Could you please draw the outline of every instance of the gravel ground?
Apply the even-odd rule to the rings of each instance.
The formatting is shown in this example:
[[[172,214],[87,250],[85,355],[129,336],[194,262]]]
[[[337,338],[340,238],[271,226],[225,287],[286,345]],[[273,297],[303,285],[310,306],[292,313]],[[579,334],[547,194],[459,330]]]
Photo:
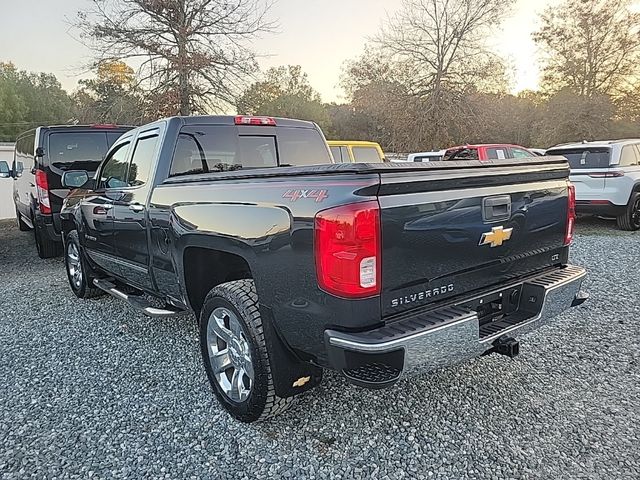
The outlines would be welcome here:
[[[390,390],[368,391],[352,387],[336,374],[327,374],[321,386],[301,398],[285,415],[269,423],[245,425],[232,420],[215,402],[201,364],[194,319],[190,316],[151,321],[110,297],[80,302],[70,292],[60,259],[37,260],[31,234],[18,232],[12,222],[0,221],[0,259],[2,293],[0,297],[0,475],[4,478],[317,478],[545,478],[640,478],[640,321],[638,260],[640,256],[640,234],[618,232],[610,222],[584,218],[580,223],[572,261],[590,267],[586,287],[593,298],[583,306],[563,315],[555,324],[524,337],[520,356],[513,360],[497,356],[484,357],[458,367],[405,381]]]

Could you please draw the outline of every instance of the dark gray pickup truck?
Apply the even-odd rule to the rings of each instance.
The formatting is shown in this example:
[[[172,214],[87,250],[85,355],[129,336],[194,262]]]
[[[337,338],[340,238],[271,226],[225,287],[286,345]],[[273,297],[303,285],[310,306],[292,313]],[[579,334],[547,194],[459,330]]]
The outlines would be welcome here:
[[[575,217],[573,188],[568,181],[568,165],[562,157],[490,162],[444,162],[416,164],[335,164],[320,129],[310,122],[262,117],[209,117],[168,118],[127,132],[114,143],[93,179],[85,171],[65,171],[63,185],[77,188],[67,197],[62,212],[66,269],[73,293],[84,299],[106,291],[154,318],[194,311],[198,319],[204,366],[218,400],[236,418],[248,422],[266,418],[283,410],[294,396],[319,384],[324,367],[340,371],[352,383],[372,389],[390,386],[403,376],[454,364],[489,352],[517,356],[520,343],[514,338],[588,298],[580,289],[585,269],[567,264]]]

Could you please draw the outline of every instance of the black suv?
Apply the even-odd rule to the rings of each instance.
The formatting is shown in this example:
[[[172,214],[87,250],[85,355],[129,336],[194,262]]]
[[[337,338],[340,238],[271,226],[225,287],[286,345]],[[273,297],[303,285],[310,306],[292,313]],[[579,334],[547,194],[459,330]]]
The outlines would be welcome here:
[[[22,232],[34,228],[36,243],[38,254],[41,258],[50,258],[60,253],[61,245],[61,235],[60,212],[63,200],[70,190],[62,186],[61,178],[64,171],[81,169],[91,172],[96,170],[110,146],[125,132],[134,127],[130,126],[102,125],[71,125],[69,126],[44,126],[24,132],[17,138],[11,175],[14,179],[13,195],[18,225]]]

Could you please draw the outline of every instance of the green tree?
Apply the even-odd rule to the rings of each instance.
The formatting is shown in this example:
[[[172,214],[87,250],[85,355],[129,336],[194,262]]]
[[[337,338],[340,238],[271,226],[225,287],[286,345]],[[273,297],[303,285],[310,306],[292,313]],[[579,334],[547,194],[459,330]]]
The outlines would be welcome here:
[[[319,93],[315,91],[309,83],[307,75],[302,70],[300,66],[290,65],[270,68],[265,74],[264,79],[250,85],[238,99],[236,104],[238,113],[252,115],[263,115],[296,118],[316,122],[324,129],[329,128],[330,124],[329,116],[325,107],[322,103]]]
[[[22,131],[42,124],[67,123],[73,118],[73,102],[54,75],[45,73],[34,73],[18,70],[12,63],[0,63],[0,137],[3,141],[12,140]]]

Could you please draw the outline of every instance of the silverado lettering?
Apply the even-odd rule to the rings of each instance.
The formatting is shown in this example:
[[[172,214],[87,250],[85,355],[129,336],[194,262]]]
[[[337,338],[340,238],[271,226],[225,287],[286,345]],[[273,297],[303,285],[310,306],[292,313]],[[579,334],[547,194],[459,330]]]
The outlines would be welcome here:
[[[404,297],[395,298],[391,300],[391,306],[394,307],[427,299],[438,296],[442,294],[450,293],[454,291],[454,284],[450,284],[448,285],[431,289],[403,296]]]

